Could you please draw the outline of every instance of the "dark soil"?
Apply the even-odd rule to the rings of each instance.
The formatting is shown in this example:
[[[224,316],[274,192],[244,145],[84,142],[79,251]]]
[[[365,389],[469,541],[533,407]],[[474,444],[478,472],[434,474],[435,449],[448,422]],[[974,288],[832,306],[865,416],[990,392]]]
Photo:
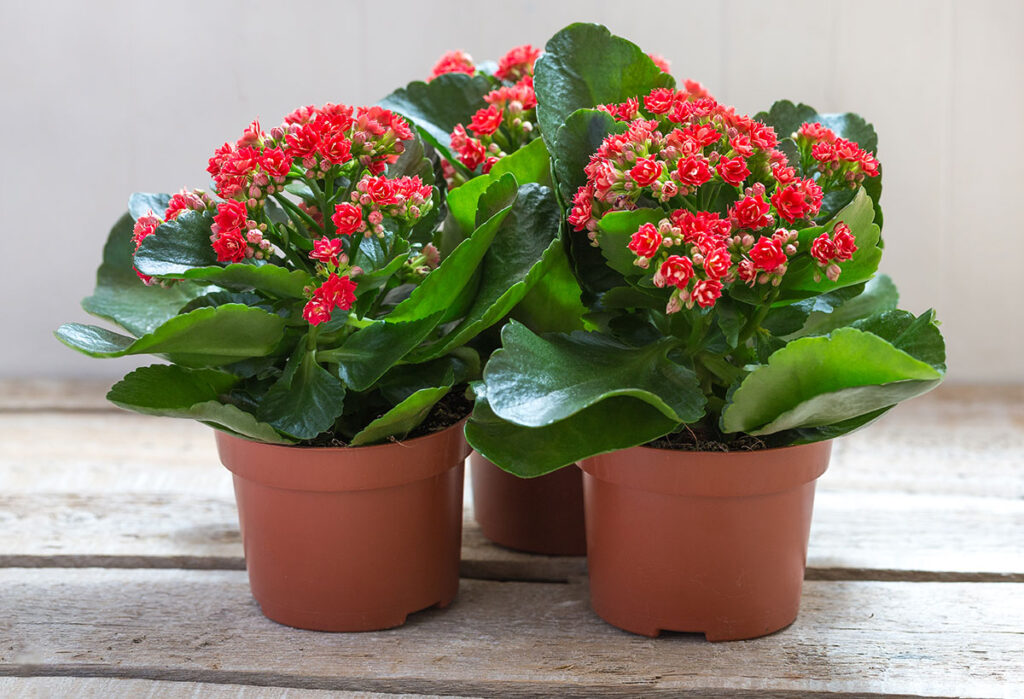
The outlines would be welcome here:
[[[769,448],[769,445],[759,438],[748,435],[741,435],[724,442],[721,434],[714,434],[704,430],[698,430],[685,426],[680,432],[672,433],[645,444],[644,446],[661,449],[685,451],[720,452],[755,451]]]
[[[405,440],[412,439],[441,431],[455,424],[470,414],[473,408],[473,402],[465,397],[465,385],[454,388],[432,408],[426,419],[409,433]],[[349,446],[347,441],[330,432],[326,432],[311,440],[304,442],[299,445],[305,447],[345,447]],[[390,442],[398,442],[398,439],[390,438]]]

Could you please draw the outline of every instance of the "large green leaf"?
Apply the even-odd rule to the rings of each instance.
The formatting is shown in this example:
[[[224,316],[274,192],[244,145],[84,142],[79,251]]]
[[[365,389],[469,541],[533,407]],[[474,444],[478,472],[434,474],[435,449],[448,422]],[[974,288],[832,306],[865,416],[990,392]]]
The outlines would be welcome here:
[[[593,155],[607,136],[613,133],[623,133],[627,127],[625,123],[616,121],[613,116],[606,112],[594,109],[581,109],[572,113],[558,129],[554,137],[551,151],[554,175],[558,182],[563,201],[570,202],[580,186],[586,184],[586,175],[584,169]]]
[[[483,371],[490,408],[500,417],[524,426],[541,427],[567,418],[594,404],[615,396],[631,396],[652,405],[675,422],[694,422],[702,417],[705,400],[693,371],[668,359],[667,355],[677,342],[670,338],[639,348],[625,345],[607,336],[596,333],[575,332],[570,335],[552,334],[538,337],[517,321],[511,321],[502,330],[503,349],[496,350]]]
[[[214,287],[187,282],[178,283],[166,288],[158,285],[146,286],[138,277],[132,267],[134,244],[132,240],[133,220],[129,214],[124,214],[111,230],[103,251],[103,261],[97,272],[97,280],[93,295],[82,300],[82,307],[91,314],[109,320],[137,336],[149,333],[175,315],[193,299],[213,291]]]
[[[481,221],[471,236],[458,245],[436,270],[432,271],[407,299],[394,308],[387,318],[387,322],[403,322],[420,319],[451,308],[469,283],[474,279],[478,267],[488,250],[503,221],[512,209],[519,191],[514,176],[506,174],[490,185],[479,201],[479,216],[487,215],[486,219]]]
[[[144,239],[135,254],[135,266],[144,274],[156,277],[180,277],[193,268],[209,267],[218,265],[217,255],[213,249],[210,242],[212,215],[206,212],[184,211],[175,220],[160,225],[154,233]]]
[[[851,260],[841,264],[841,273],[837,282],[831,282],[823,274],[818,282],[814,280],[815,273],[820,271],[815,260],[809,255],[801,255],[792,262],[782,281],[780,300],[809,297],[835,289],[862,283],[870,279],[876,272],[883,252],[878,245],[880,238],[880,229],[874,222],[874,204],[861,187],[852,201],[835,215],[833,219],[821,228],[811,228],[800,231],[800,247],[809,247],[814,237],[824,231],[831,232],[835,225],[843,221],[849,227],[856,242],[857,249]]]
[[[466,437],[472,447],[489,460],[517,476],[529,478],[540,476],[585,458],[642,444],[667,434],[678,428],[679,423],[646,402],[625,396],[612,397],[590,406],[565,419],[543,427],[524,427],[501,419],[493,413],[484,395],[478,395],[473,413],[465,428]]]
[[[456,124],[466,124],[477,110],[487,106],[483,98],[493,87],[487,77],[480,75],[472,76],[460,73],[442,74],[428,83],[417,81],[395,91],[380,101],[380,105],[404,116],[412,122],[425,140],[439,150],[446,159],[458,163],[450,151],[450,135]]]
[[[814,307],[809,314],[805,322],[794,337],[826,334],[835,329],[849,325],[855,321],[895,309],[899,298],[898,292],[892,280],[886,275],[878,275],[868,282],[861,293],[844,301],[832,309],[821,309]],[[807,304],[822,297],[815,297],[795,305]],[[844,291],[839,290],[826,296]]]
[[[941,371],[945,371],[945,344],[936,322],[934,310],[930,310],[916,317],[911,313],[903,310],[895,309],[882,312],[854,323],[853,327],[875,334],[890,342],[893,346],[930,365]]]
[[[305,297],[304,288],[315,284],[313,277],[305,271],[288,269],[271,263],[235,263],[223,267],[217,266],[189,269],[173,276],[180,278],[211,282],[228,289],[237,290],[254,289],[276,298],[284,298],[301,299]]]
[[[544,53],[535,63],[534,84],[538,102],[537,113],[542,135],[550,146],[558,129],[572,113],[581,108],[591,108],[601,104],[621,102],[631,97],[642,97],[655,87],[673,87],[675,83],[672,77],[658,68],[642,49],[626,39],[613,35],[604,25],[575,23],[560,31],[548,41]]]
[[[460,347],[449,354],[435,360],[414,364],[401,364],[394,367],[378,381],[375,388],[379,390],[382,397],[392,405],[397,405],[419,390],[441,386],[463,384],[480,378],[481,366],[480,355],[470,347]]]
[[[773,127],[780,139],[787,139],[792,137],[799,129],[802,124],[816,121],[818,116],[817,110],[810,106],[802,103],[796,104],[788,100],[781,100],[774,103],[768,112],[760,112],[755,115],[754,119]],[[799,162],[794,164],[799,167]]]
[[[390,438],[403,439],[425,419],[435,404],[443,398],[452,389],[449,385],[418,390],[386,413],[372,422],[352,438],[350,445],[356,447],[382,442]]]
[[[534,332],[568,332],[585,329],[583,318],[588,309],[581,303],[581,289],[570,268],[564,245],[560,244],[544,252],[546,271],[511,312],[511,316],[523,323]]]
[[[789,429],[833,424],[875,411],[931,389],[942,380],[942,372],[872,333],[852,328],[840,328],[828,336],[797,339],[771,355],[767,364],[758,367],[745,377],[733,393],[722,414],[721,428],[726,432],[744,432],[755,435],[768,434]]]
[[[208,369],[192,370],[174,365],[152,365],[134,370],[112,387],[107,396],[108,400],[123,408],[150,415],[195,419],[228,432],[261,442],[284,444],[292,443],[267,424],[259,421],[251,414],[231,404],[222,402],[221,396],[226,393],[238,382],[238,378],[226,373]]]
[[[289,361],[284,373],[266,393],[260,406],[259,417],[281,432],[297,439],[311,439],[328,430],[343,411],[345,387],[339,379],[319,365],[313,352],[300,345]]]
[[[412,355],[414,361],[437,357],[469,341],[482,331],[505,317],[545,272],[550,259],[561,250],[562,243],[557,239],[560,223],[560,209],[551,189],[537,184],[526,184],[521,187],[511,210],[500,225],[480,266],[481,279],[472,304],[459,324],[437,342]]]
[[[54,334],[69,347],[93,357],[116,357],[140,354],[153,354],[166,355],[175,363],[195,367],[224,365],[247,358],[267,355],[275,350],[283,336],[285,320],[262,309],[235,304],[227,304],[216,307],[205,307],[171,318],[153,331],[137,339],[95,326],[72,323],[62,325]]]
[[[429,316],[405,322],[377,321],[351,334],[339,348],[317,351],[319,361],[338,364],[338,375],[350,389],[357,391],[367,390],[390,369],[423,341],[435,329],[443,314],[443,310],[439,310]]]

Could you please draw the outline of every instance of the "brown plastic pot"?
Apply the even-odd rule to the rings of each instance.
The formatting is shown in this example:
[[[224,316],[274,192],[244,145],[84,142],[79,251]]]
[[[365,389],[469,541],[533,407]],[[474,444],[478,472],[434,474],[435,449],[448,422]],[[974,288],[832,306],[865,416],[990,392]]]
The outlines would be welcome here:
[[[588,546],[588,565],[592,606],[598,615],[619,628],[647,636],[657,636],[662,630],[704,633],[709,641],[748,639],[771,633],[792,623],[798,615],[816,480],[827,468],[832,442],[761,451],[720,453],[675,451],[638,447],[582,460]]]
[[[519,478],[504,471],[474,451],[470,457],[474,515],[485,537],[502,546],[526,552],[553,555],[581,556],[587,554],[583,505],[582,474],[577,468],[565,468],[547,475],[529,479]]]
[[[250,441],[217,431],[216,439],[222,463],[232,472],[251,591],[267,618],[292,627],[326,631],[367,631],[401,626],[410,613],[434,606],[446,607],[458,590],[462,519],[463,463],[469,451],[461,422],[445,430],[401,443],[355,448],[308,448],[271,445]]]

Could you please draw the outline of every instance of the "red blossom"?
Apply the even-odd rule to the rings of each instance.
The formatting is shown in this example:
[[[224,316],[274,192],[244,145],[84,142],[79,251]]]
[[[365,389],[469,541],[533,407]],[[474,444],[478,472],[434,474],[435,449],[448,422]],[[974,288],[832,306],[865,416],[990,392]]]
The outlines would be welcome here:
[[[696,187],[701,185],[710,180],[712,176],[707,159],[700,155],[695,155],[680,159],[677,168],[677,174],[679,181],[683,184]]]
[[[740,186],[746,177],[751,174],[746,162],[743,157],[739,156],[734,158],[722,157],[715,169],[725,182],[734,186]]]
[[[779,241],[772,238],[761,236],[749,253],[749,256],[755,268],[769,273],[775,271],[777,268],[786,263],[787,257]]]
[[[676,93],[672,90],[668,88],[656,88],[643,99],[644,105],[648,112],[655,114],[665,114],[671,109],[676,99]]]
[[[648,56],[659,70],[665,73],[670,73],[671,69],[671,65],[669,61],[660,55],[655,53],[649,53]]]
[[[427,82],[443,74],[457,72],[471,75],[477,72],[470,56],[466,53],[460,50],[455,50],[444,53],[433,68]]]
[[[721,282],[716,279],[710,279],[706,280],[697,280],[691,293],[691,298],[702,308],[708,308],[714,306],[717,300],[721,296],[723,286]]]
[[[347,275],[340,277],[335,273],[331,273],[326,281],[313,292],[313,296],[304,308],[303,317],[312,325],[317,325],[330,319],[331,313],[335,307],[347,311],[355,301],[356,284]]]
[[[714,279],[720,279],[728,275],[732,262],[731,255],[726,247],[719,247],[705,256],[703,263],[704,270],[708,277]]]
[[[238,228],[221,231],[215,241],[213,241],[212,246],[217,255],[218,261],[235,263],[245,259],[248,247],[247,242]]]
[[[248,217],[248,213],[244,203],[239,201],[229,200],[218,204],[217,209],[217,213],[213,218],[219,232],[225,232],[233,229],[237,230],[245,226]]]
[[[773,220],[770,214],[770,203],[764,199],[763,195],[752,196],[748,195],[744,199],[737,201],[729,211],[730,218],[738,228],[756,230],[771,225]]]
[[[493,134],[502,123],[503,115],[503,110],[495,105],[491,105],[486,108],[478,110],[472,117],[470,125],[470,129],[479,136],[488,135]]]
[[[681,289],[685,288],[693,276],[693,261],[688,257],[676,255],[670,255],[663,263],[653,279],[654,284],[659,287],[671,285]]]
[[[363,213],[361,208],[350,203],[343,203],[337,205],[331,219],[340,235],[351,235],[357,231],[363,225]]]
[[[836,246],[829,237],[828,233],[821,233],[812,243],[810,250],[810,254],[821,264],[826,265],[836,256]]]
[[[542,51],[527,44],[513,48],[499,60],[497,69],[494,74],[498,79],[514,82],[526,75],[533,75],[535,61],[541,55]]]
[[[642,187],[649,186],[658,180],[663,170],[663,165],[659,162],[655,160],[646,158],[640,158],[636,161],[636,165],[630,170],[630,175],[637,184]]]
[[[833,240],[836,250],[834,257],[839,261],[847,261],[852,259],[853,254],[858,249],[855,243],[855,239],[850,229],[845,223],[841,222],[836,224],[833,230]]]
[[[641,258],[652,258],[658,251],[661,245],[663,238],[657,228],[651,223],[645,223],[632,235],[628,248]]]
[[[340,238],[329,239],[325,237],[314,242],[313,249],[309,255],[310,258],[322,262],[337,265],[340,257],[343,252],[343,240]]]

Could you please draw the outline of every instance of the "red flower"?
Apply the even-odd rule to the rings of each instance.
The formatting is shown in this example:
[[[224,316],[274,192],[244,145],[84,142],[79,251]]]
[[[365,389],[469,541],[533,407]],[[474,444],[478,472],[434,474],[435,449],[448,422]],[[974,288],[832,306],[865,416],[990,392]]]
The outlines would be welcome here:
[[[280,147],[264,151],[259,161],[262,169],[270,175],[274,177],[284,177],[290,172],[291,162]]]
[[[663,114],[668,112],[671,108],[676,98],[675,92],[668,88],[656,88],[648,95],[644,97],[644,104],[647,110],[653,114]]]
[[[317,325],[330,319],[331,313],[335,307],[345,310],[350,309],[355,300],[355,294],[356,284],[347,276],[338,277],[336,273],[331,273],[326,281],[314,291],[313,296],[304,308],[303,317],[312,325]]]
[[[693,124],[682,130],[682,134],[685,139],[691,140],[700,148],[715,144],[720,140],[721,134],[711,126],[707,124]]]
[[[218,261],[223,262],[239,262],[245,258],[248,246],[246,241],[238,228],[221,231],[217,238],[211,245],[217,254]]]
[[[810,249],[810,253],[817,261],[823,265],[827,265],[836,255],[836,246],[829,237],[828,233],[822,233],[813,241]]]
[[[245,226],[248,215],[246,207],[244,203],[234,200],[227,200],[217,205],[217,213],[213,219],[220,233],[232,230],[237,230]]]
[[[337,265],[339,257],[343,252],[343,240],[340,238],[329,239],[325,237],[314,242],[313,249],[309,254],[309,258],[326,263]]]
[[[647,187],[654,183],[660,176],[663,170],[663,165],[659,162],[652,159],[644,158],[640,158],[636,161],[636,165],[630,170],[630,175],[637,184],[642,187]]]
[[[754,149],[749,136],[743,134],[739,134],[729,139],[730,146],[740,155],[746,157],[753,155]]]
[[[729,211],[730,218],[735,224],[737,228],[745,228],[755,230],[772,224],[772,218],[769,213],[771,204],[764,200],[763,195],[748,196],[734,204]]]
[[[351,235],[357,231],[363,223],[363,213],[361,208],[350,203],[343,203],[335,206],[335,211],[331,218],[337,229],[337,233],[341,235]]]
[[[306,123],[301,126],[299,130],[289,134],[286,138],[286,150],[289,157],[293,159],[298,158],[305,158],[312,155],[317,151],[320,141],[320,133],[316,126],[312,123]]]
[[[494,133],[502,123],[503,115],[503,110],[495,105],[492,105],[486,108],[478,110],[471,119],[470,128],[473,132],[480,136],[489,135]]]
[[[592,198],[594,193],[591,185],[586,185],[579,188],[573,199],[573,206],[567,220],[573,226],[575,231],[582,231],[591,218],[592,212]]]
[[[733,158],[723,157],[716,166],[716,170],[723,180],[729,184],[735,186],[741,185],[745,178],[751,174],[745,160],[740,156]]]
[[[772,272],[782,265],[786,263],[787,257],[778,240],[761,236],[749,253],[749,256],[755,268],[761,270],[768,272]]]
[[[352,159],[351,150],[351,141],[343,135],[337,134],[322,142],[319,147],[320,153],[328,163],[335,164],[341,164],[347,162]]]
[[[719,279],[728,275],[732,262],[731,256],[727,248],[719,247],[711,252],[704,258],[703,267],[708,277],[714,279]]]
[[[474,170],[483,163],[486,157],[486,150],[480,141],[469,137],[463,126],[460,124],[456,126],[451,135],[451,142],[452,148],[458,155],[460,160],[469,170]]]
[[[820,209],[822,198],[822,190],[813,180],[796,180],[792,185],[778,188],[770,200],[782,218],[791,223],[806,217],[816,215]]]
[[[677,169],[678,178],[681,183],[692,186],[699,186],[710,180],[712,175],[709,166],[708,160],[700,155],[694,155],[689,157],[681,159],[678,164]]]
[[[846,223],[839,222],[833,229],[833,240],[836,250],[834,258],[839,261],[847,261],[851,259],[854,253],[858,249],[855,243],[855,239]]]
[[[476,71],[470,56],[461,50],[455,50],[444,53],[435,65],[427,81],[429,81],[443,74],[455,72],[473,75]]]
[[[654,276],[653,281],[656,286],[661,287],[672,285],[681,289],[685,288],[693,276],[693,266],[692,261],[689,257],[674,255],[670,255],[662,264],[660,269]]]
[[[635,253],[638,257],[647,258],[652,258],[658,251],[662,242],[663,238],[657,228],[651,223],[644,223],[632,236],[627,248]]]
[[[666,59],[658,54],[654,53],[649,53],[648,56],[653,62],[663,73],[670,73],[670,62]]]
[[[721,295],[723,286],[721,282],[715,279],[699,280],[695,283],[694,288],[691,294],[691,298],[702,308],[708,308],[714,306],[717,300]]]
[[[384,206],[397,203],[395,183],[385,177],[369,177],[362,180],[365,184],[365,193],[369,195],[374,204]]]
[[[499,60],[498,67],[494,74],[499,80],[517,81],[525,75],[532,75],[535,61],[541,55],[542,51],[527,44],[513,48]]]
[[[144,239],[155,232],[161,222],[150,209],[148,214],[137,219],[133,228],[133,241],[137,250],[142,241]]]
[[[816,161],[823,162],[829,162],[838,160],[838,155],[835,147],[832,143],[826,142],[818,142],[813,145],[811,149],[811,155]]]

